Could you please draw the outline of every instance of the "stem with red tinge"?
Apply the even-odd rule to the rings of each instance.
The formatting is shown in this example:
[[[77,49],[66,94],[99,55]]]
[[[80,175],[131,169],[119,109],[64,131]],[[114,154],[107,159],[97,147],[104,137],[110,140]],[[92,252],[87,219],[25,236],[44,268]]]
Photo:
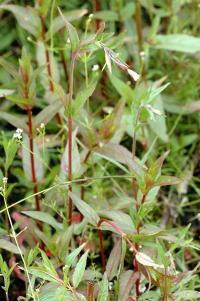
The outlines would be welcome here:
[[[40,207],[38,193],[38,186],[37,181],[35,168],[34,151],[33,135],[32,118],[32,109],[30,106],[27,110],[28,115],[28,119],[29,137],[29,144],[30,154],[31,168],[31,172],[32,176],[33,186],[35,201],[35,209],[39,211],[40,211]]]

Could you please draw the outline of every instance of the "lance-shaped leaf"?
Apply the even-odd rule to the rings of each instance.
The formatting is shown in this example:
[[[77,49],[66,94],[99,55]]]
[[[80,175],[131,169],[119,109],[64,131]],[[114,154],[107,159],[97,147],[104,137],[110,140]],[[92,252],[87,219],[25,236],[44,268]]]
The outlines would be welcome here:
[[[77,208],[82,214],[91,224],[96,225],[97,225],[98,222],[100,218],[99,217],[94,209],[85,202],[78,197],[78,196],[71,192],[69,192],[69,194],[71,198],[72,199],[74,204]]]
[[[33,101],[33,100],[28,98],[24,98],[19,95],[10,95],[6,96],[7,99],[19,106],[19,107],[24,108],[28,106],[32,106],[34,102]]]
[[[105,120],[103,123],[103,124],[99,131],[99,135],[101,139],[106,140],[111,138],[117,129],[120,125],[120,123],[123,113],[124,106],[125,102],[123,101],[119,101],[116,106],[111,113]]]
[[[36,211],[22,211],[22,213],[37,220],[42,221],[42,222],[47,224],[51,226],[57,230],[62,230],[63,228],[61,223],[57,222],[55,218],[50,214],[46,212]]]
[[[64,18],[69,22],[71,22],[84,16],[88,12],[87,9],[83,8],[84,9],[71,10],[63,13]],[[53,21],[51,27],[47,33],[47,38],[50,38],[51,34],[54,34],[59,31],[66,25],[65,21],[62,16],[57,16]]]
[[[2,58],[0,58],[0,65],[13,77],[17,80],[19,80],[19,76],[18,72],[15,68],[13,64],[12,64],[6,60]]]
[[[182,181],[182,179],[172,176],[160,176],[157,180],[153,185],[154,187],[157,186],[161,186],[176,185],[181,183]]]
[[[133,270],[128,270],[121,274],[119,281],[119,292],[118,301],[127,301],[129,294],[131,290],[135,284],[135,283],[139,277],[139,274],[135,272],[131,271]]]
[[[75,288],[77,288],[83,277],[85,270],[87,262],[88,252],[90,251],[86,251],[81,257],[78,262],[76,266],[72,277],[72,281]]]
[[[171,34],[167,35],[157,35],[155,39],[155,48],[164,49],[173,51],[177,51],[194,54],[195,53],[200,51],[200,38],[184,34]]]
[[[85,243],[83,244],[77,248],[66,257],[65,261],[65,265],[69,267],[70,268],[74,263],[76,259],[76,258],[85,246],[86,245]]]
[[[63,104],[60,100],[56,100],[47,106],[34,117],[33,123],[35,128],[39,127],[41,123],[44,123],[46,125],[59,111],[63,106]]]
[[[6,121],[12,125],[16,128],[20,128],[26,133],[28,133],[28,128],[24,120],[24,117],[20,115],[16,115],[1,111],[0,112],[0,118],[4,119]]]
[[[106,266],[106,272],[109,280],[111,280],[117,275],[118,269],[120,263],[121,255],[121,243],[122,245],[120,238],[115,244],[111,252],[110,253]]]
[[[74,101],[72,105],[73,114],[76,119],[77,114],[79,113],[81,109],[84,105],[87,100],[93,93],[96,87],[98,79],[97,78],[93,78],[90,82],[87,87],[83,88],[78,92]]]
[[[99,287],[99,291],[97,301],[107,301],[108,299],[109,289],[108,284],[109,286],[107,275],[105,272],[104,275]]]
[[[76,174],[77,175],[81,168],[81,161],[79,152],[76,140],[77,129],[76,128],[73,132],[72,137],[72,151],[73,155],[72,160],[72,172],[75,178]],[[65,180],[66,176],[68,173],[68,151],[69,145],[67,141],[67,144],[63,153],[61,160],[61,166],[60,175],[59,175],[61,180]]]
[[[116,77],[112,74],[111,75],[110,73],[109,78],[112,84],[123,99],[129,103],[133,103],[132,102],[134,96],[134,93],[130,86],[127,84],[123,82],[123,81]]]
[[[27,135],[23,133],[22,155],[22,159],[24,172],[27,179],[31,181],[32,181],[31,162],[31,161],[30,157],[31,155],[29,147],[29,139]],[[42,178],[43,180],[44,171],[44,167],[41,155],[39,149],[39,148],[35,140],[33,142],[33,150],[35,161],[35,169],[37,181],[40,181]]]
[[[19,250],[15,244],[9,241],[4,239],[0,239],[0,249],[3,249],[12,253],[16,254],[20,254]]]
[[[164,161],[167,156],[168,156],[169,152],[170,151],[167,151],[154,162],[151,165],[148,171],[149,176],[154,180],[158,177],[161,172],[161,169]]]
[[[8,4],[7,5],[3,4],[4,5],[0,5],[0,9],[4,9],[9,11],[13,13],[18,22],[21,27],[32,34],[36,37],[39,35],[41,28],[41,23],[40,18],[36,9],[28,6],[27,7],[23,7],[18,5],[14,5]]]
[[[143,173],[143,169],[141,165],[135,160],[133,160],[132,155],[126,148],[121,145],[112,143],[108,143],[100,147],[96,147],[94,150],[95,152],[100,154],[104,156],[112,159],[123,164],[126,164],[137,176],[141,176]]]
[[[59,12],[65,23],[66,27],[68,31],[70,41],[72,49],[72,51],[74,51],[78,49],[80,42],[77,31],[76,30],[74,26],[69,22],[68,22],[67,18],[63,15],[60,9],[58,7]]]
[[[16,90],[6,89],[0,89],[0,98],[3,98],[14,93],[15,91]]]

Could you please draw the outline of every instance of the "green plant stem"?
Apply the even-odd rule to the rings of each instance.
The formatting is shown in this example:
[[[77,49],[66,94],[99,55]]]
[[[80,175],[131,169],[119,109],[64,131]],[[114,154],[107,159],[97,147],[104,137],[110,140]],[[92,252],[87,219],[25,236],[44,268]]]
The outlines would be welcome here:
[[[68,113],[68,180],[70,183],[68,187],[69,192],[73,191],[72,190],[72,183],[71,185],[72,179],[72,126],[73,122],[72,117],[72,100],[73,96],[74,76],[74,71],[76,55],[72,54],[71,66],[70,70],[69,85],[69,94]],[[73,203],[71,198],[69,195],[68,200],[68,217],[69,223],[71,226],[72,221],[73,205]]]
[[[25,272],[26,274],[30,289],[33,300],[36,301],[33,288],[32,285],[28,270],[26,263],[23,256],[22,252],[18,243],[17,237],[12,221],[9,211],[7,203],[6,194],[6,184],[4,184],[3,190],[3,194],[4,204],[8,218],[10,224],[12,235],[14,239],[20,255],[21,259],[23,263]]]
[[[5,292],[6,297],[6,301],[10,301],[9,300],[8,292]]]

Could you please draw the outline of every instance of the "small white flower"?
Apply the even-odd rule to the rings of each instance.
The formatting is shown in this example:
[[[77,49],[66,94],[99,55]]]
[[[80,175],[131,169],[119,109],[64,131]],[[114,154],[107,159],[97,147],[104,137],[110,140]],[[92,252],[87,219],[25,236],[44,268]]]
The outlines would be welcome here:
[[[109,290],[112,290],[113,286],[113,282],[109,282],[108,285]]]
[[[22,134],[23,132],[23,130],[19,128],[17,128],[16,133]]]
[[[41,123],[40,126],[41,129],[44,129],[45,125],[44,123]]]
[[[94,72],[99,70],[99,66],[100,65],[96,64],[94,66],[93,64],[92,71]]]
[[[13,135],[13,139],[20,141],[22,138],[22,136],[23,130],[19,128],[17,128],[15,133]]]
[[[140,76],[139,74],[132,70],[131,69],[127,69],[128,74],[135,80],[133,81],[135,81],[139,80]]]
[[[92,19],[94,16],[94,14],[90,14],[89,17],[89,19]]]
[[[13,136],[14,139],[17,140],[21,140],[22,139],[22,135],[18,133],[14,133]]]
[[[8,178],[7,177],[3,177],[2,182],[3,180],[3,184],[7,184]]]
[[[72,43],[70,42],[70,38],[67,39],[67,44],[68,44]]]
[[[144,50],[143,52],[142,50],[139,54],[141,58],[144,58],[145,54]]]

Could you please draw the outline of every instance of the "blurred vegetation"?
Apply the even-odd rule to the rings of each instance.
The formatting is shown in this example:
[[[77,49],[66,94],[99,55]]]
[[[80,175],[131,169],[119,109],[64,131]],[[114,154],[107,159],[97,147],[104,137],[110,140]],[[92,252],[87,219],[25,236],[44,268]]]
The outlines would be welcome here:
[[[2,254],[0,261],[2,300],[16,300],[20,295],[27,300],[47,300],[128,301],[157,300],[168,301],[200,300],[199,254],[200,216],[199,212],[200,194],[199,182],[200,166],[200,87],[199,82],[200,36],[200,0],[92,0],[88,1],[74,0],[66,1],[60,0],[16,1],[0,1],[0,155],[1,205],[0,228],[0,247]]]

